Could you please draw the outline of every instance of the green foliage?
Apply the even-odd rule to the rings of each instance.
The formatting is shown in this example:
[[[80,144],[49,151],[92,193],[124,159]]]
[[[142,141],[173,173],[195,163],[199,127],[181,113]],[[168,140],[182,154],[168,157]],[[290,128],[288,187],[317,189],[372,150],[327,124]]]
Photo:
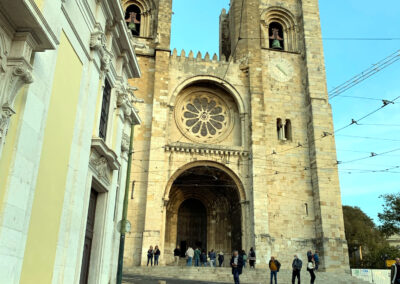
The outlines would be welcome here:
[[[388,194],[379,196],[384,199],[383,212],[378,214],[379,219],[382,224],[379,229],[387,236],[390,236],[394,234],[400,234],[400,192],[396,194]]]
[[[374,223],[372,219],[367,216],[359,207],[343,206],[345,233],[349,248],[350,264],[351,268],[384,268],[385,263],[384,262],[385,257],[390,258],[400,255],[400,251],[396,248],[390,247],[384,235],[377,227]],[[362,262],[359,258],[357,254],[360,245],[362,249]]]

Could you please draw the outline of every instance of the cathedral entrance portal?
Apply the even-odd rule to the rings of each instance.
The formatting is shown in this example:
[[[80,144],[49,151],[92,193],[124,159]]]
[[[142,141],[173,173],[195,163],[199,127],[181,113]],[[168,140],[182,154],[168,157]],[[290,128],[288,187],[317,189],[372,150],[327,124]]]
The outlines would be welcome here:
[[[182,173],[174,180],[169,193],[169,201],[167,206],[165,238],[165,252],[172,252],[177,245],[181,247],[183,257],[187,247],[203,249],[207,251],[213,250],[217,252],[222,251],[227,259],[233,250],[242,248],[242,218],[240,202],[240,196],[237,185],[230,175],[220,168],[209,166],[196,166],[188,169]]]

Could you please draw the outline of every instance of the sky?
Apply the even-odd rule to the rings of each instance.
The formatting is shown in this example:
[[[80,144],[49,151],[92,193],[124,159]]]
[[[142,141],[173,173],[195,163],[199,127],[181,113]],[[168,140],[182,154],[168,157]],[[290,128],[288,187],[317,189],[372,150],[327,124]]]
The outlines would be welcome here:
[[[329,91],[400,49],[400,0],[385,0],[384,3],[370,0],[319,0],[328,89]],[[378,223],[377,215],[382,209],[382,200],[378,197],[383,194],[400,192],[400,168],[381,173],[371,172],[375,170],[383,170],[400,166],[400,150],[358,161],[350,161],[370,156],[372,152],[379,154],[400,148],[400,98],[397,103],[389,105],[359,123],[364,125],[353,125],[337,133],[336,141],[338,160],[343,162],[339,167],[340,182],[342,194],[342,201],[344,205],[358,206]],[[202,52],[203,56],[206,52],[218,54],[219,28],[219,17],[222,7],[229,11],[229,0],[173,0],[173,11],[171,48],[185,49],[186,53],[190,50]],[[400,95],[400,60],[339,96],[330,100],[333,111],[334,125],[336,130],[350,123],[352,119],[358,119],[382,106],[381,99],[391,100]],[[336,38],[396,38],[399,40],[336,40]],[[358,99],[352,97],[364,97],[373,99]]]

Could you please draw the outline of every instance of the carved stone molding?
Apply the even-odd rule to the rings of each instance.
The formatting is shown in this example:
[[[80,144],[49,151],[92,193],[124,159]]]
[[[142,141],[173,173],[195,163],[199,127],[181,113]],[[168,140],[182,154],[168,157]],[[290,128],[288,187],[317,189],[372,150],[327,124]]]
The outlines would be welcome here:
[[[91,152],[89,165],[92,170],[97,181],[101,183],[101,184],[106,190],[110,186],[112,178],[113,172],[114,170],[118,170],[120,168],[120,164],[114,151],[107,146],[101,138],[92,138]]]
[[[9,121],[12,115],[16,113],[14,111],[11,107],[7,106],[3,106],[1,110],[0,111],[0,139],[1,143],[3,139],[6,135],[6,132],[8,127]]]
[[[171,144],[173,145],[166,145],[165,147],[165,151],[170,152],[178,152],[189,153],[200,154],[205,155],[203,154],[214,155],[235,156],[248,156],[248,151],[246,151],[239,149],[231,149],[225,148],[227,149],[213,147],[201,146],[189,144],[185,145],[177,145]]]
[[[127,83],[121,82],[121,81],[117,84],[116,88],[117,102],[117,107],[121,109],[124,115],[124,118],[127,119],[131,120],[134,118],[131,116],[137,116],[138,119],[138,112],[133,105],[135,103],[141,103],[144,101],[143,100],[136,98],[133,92],[137,90],[137,88],[131,86]]]
[[[90,43],[90,48],[93,50],[97,51],[99,54],[101,66],[101,70],[105,72],[109,71],[110,64],[113,57],[113,54],[108,50],[106,46],[107,40],[104,32],[101,27],[101,26],[98,22],[95,26],[94,30],[91,34]]]
[[[124,133],[122,138],[121,145],[121,150],[122,152],[126,152],[129,151],[130,142],[130,138],[129,135],[125,134]]]

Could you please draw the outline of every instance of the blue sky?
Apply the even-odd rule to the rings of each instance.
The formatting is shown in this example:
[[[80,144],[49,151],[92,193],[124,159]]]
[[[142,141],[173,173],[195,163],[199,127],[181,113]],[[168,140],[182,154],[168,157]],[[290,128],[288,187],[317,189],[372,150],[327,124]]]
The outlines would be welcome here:
[[[328,40],[328,38],[400,38],[400,0],[385,0],[384,3],[370,0],[320,0],[321,23],[324,40],[325,61],[327,73],[328,89],[330,90],[363,71],[368,67],[400,49],[400,40],[384,41],[348,41]],[[400,192],[400,168],[392,173],[361,173],[350,169],[380,170],[400,165],[400,150],[389,154],[351,163],[345,163],[339,166],[343,204],[358,206],[377,222],[377,214],[381,209],[382,203],[379,194]],[[229,9],[229,0],[173,0],[172,40],[170,48],[185,49],[187,54],[189,50],[198,51],[218,54],[218,24],[220,11],[224,8]],[[388,106],[363,121],[364,125],[354,125],[338,133],[336,140],[339,161],[347,161],[368,156],[371,152],[380,153],[400,147],[400,99],[397,104]],[[400,60],[389,67],[343,94],[347,96],[359,96],[390,100],[400,95]],[[337,97],[331,101],[336,129],[348,124],[352,118],[357,119],[381,106],[381,102],[377,100],[365,100],[342,97]],[[355,138],[349,136],[380,138],[376,139]]]

